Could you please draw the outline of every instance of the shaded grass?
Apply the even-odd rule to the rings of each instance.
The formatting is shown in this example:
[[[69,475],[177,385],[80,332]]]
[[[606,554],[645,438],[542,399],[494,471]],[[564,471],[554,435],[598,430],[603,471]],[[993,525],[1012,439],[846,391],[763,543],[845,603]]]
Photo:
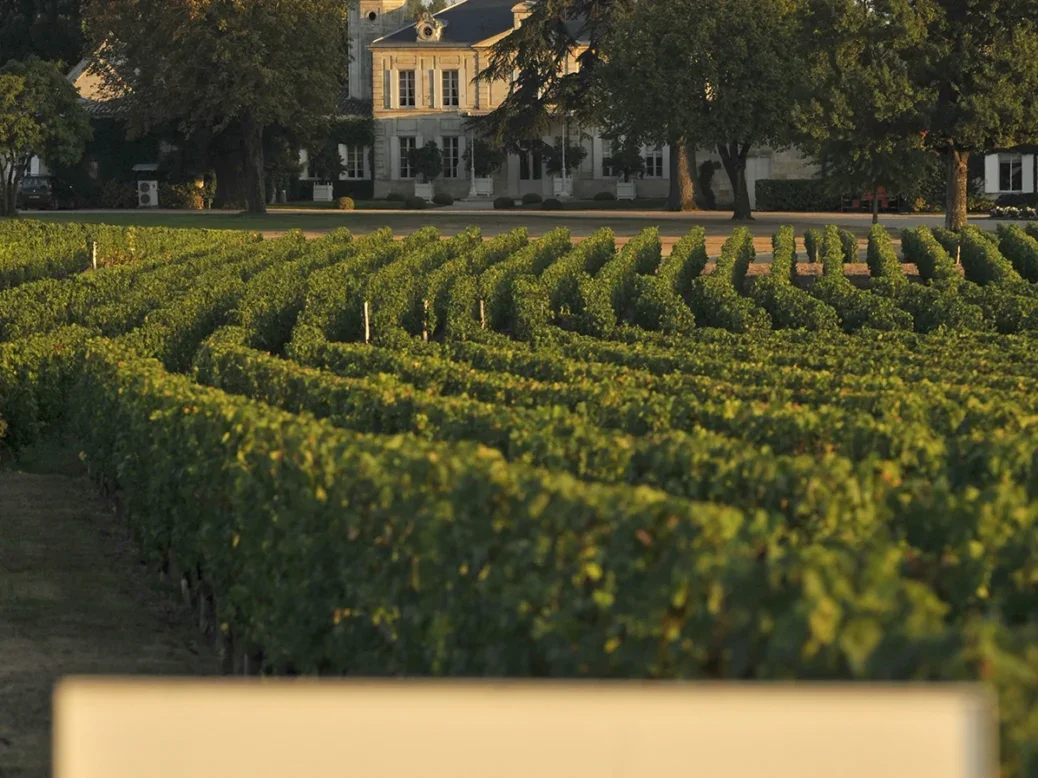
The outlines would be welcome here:
[[[13,462],[9,451],[0,469],[0,736],[0,776],[50,776],[51,696],[55,682],[65,675],[206,675],[220,672],[220,663],[214,652],[202,642],[187,612],[140,562],[126,533],[85,475],[74,448],[52,442],[24,452]]]

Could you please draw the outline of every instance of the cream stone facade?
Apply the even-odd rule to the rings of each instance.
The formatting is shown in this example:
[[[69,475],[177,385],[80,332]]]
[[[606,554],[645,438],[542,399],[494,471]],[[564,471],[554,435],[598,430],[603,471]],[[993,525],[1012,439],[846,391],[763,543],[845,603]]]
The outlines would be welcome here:
[[[467,128],[467,119],[490,112],[499,106],[511,87],[507,81],[476,81],[476,77],[487,65],[491,47],[518,27],[529,13],[531,3],[525,0],[465,0],[416,22],[406,16],[405,0],[354,0],[350,13],[352,54],[349,99],[370,102],[374,120],[374,148],[339,149],[348,167],[343,179],[373,179],[375,198],[391,194],[414,195],[416,179],[407,161],[407,150],[434,140],[444,156],[444,171],[432,188],[458,198],[498,196],[520,197],[530,192],[551,198],[564,184],[549,175],[539,152],[512,154],[490,180],[476,180],[465,159],[474,139]],[[560,123],[542,141],[555,144],[564,137],[584,147],[586,155],[578,170],[565,178],[573,197],[588,199],[601,192],[617,192],[617,176],[609,168],[610,144],[596,129]],[[796,150],[755,149],[748,163],[748,185],[753,200],[756,180],[763,178],[808,178],[816,172]],[[666,198],[670,187],[670,149],[665,147],[643,149],[647,171],[634,183],[638,198]],[[724,171],[719,169],[712,182],[719,205],[733,201],[732,188]],[[715,151],[699,150],[698,162],[718,158]],[[566,67],[577,69],[578,47]]]

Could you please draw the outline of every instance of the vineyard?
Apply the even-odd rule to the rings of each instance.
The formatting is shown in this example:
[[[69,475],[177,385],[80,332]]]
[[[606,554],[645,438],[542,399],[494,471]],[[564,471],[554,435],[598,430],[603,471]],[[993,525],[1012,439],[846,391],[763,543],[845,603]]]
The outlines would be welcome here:
[[[296,233],[268,241],[242,233],[46,225],[18,221],[0,224],[0,438],[12,450],[59,433],[73,438],[92,474],[118,504],[149,559],[188,592],[202,622],[224,649],[228,671],[260,673],[724,679],[984,680],[999,693],[1004,776],[1038,774],[1038,225],[949,233],[919,228],[901,234],[902,258],[883,227],[869,234],[869,289],[848,281],[843,264],[858,261],[857,239],[832,227],[805,235],[806,256],[798,257],[792,227],[775,234],[770,274],[747,278],[755,253],[750,232],[736,228],[716,263],[708,262],[704,232],[696,228],[664,259],[656,230],[646,231],[619,249],[608,229],[575,244],[563,229],[532,241],[522,229],[487,241],[474,229],[448,239],[426,227],[398,241],[387,229],[361,237],[342,230],[312,241]],[[798,274],[798,260],[823,263],[825,273],[811,284]]]

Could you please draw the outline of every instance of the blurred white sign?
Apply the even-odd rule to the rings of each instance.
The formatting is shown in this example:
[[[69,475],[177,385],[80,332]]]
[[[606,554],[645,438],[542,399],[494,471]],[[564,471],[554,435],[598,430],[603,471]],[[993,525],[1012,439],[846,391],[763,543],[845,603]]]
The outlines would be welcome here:
[[[661,778],[669,776],[736,778],[990,778],[998,774],[994,702],[980,688],[965,686],[917,687],[600,683],[516,683],[251,681],[186,682],[74,680],[63,682],[55,693],[55,774],[57,778],[332,778]]]

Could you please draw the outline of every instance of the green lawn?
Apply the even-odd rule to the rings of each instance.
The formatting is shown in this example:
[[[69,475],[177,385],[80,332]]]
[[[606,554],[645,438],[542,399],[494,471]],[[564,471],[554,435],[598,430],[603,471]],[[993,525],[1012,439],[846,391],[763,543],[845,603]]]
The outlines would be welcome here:
[[[211,675],[221,672],[220,662],[210,647],[199,643],[199,635],[181,605],[164,596],[153,573],[145,574],[125,531],[85,477],[75,451],[61,446],[44,446],[25,453],[19,462],[0,461],[0,746],[0,776],[43,778],[50,775],[51,699],[54,684],[65,675]]]

